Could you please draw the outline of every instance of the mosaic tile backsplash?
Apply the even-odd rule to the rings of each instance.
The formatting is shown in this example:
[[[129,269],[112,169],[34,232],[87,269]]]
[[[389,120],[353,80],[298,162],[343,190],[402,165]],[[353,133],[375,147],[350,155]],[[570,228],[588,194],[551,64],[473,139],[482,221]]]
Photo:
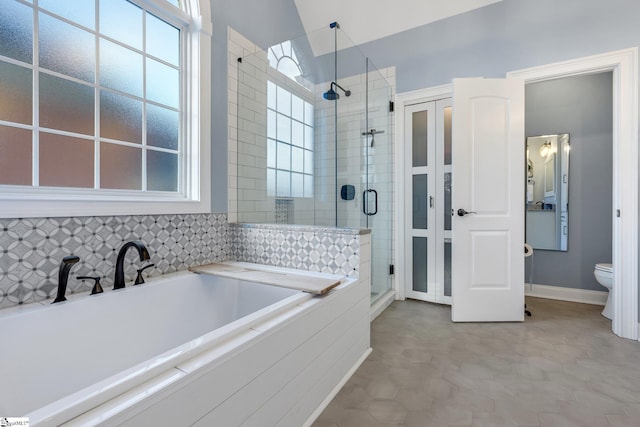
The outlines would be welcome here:
[[[151,277],[186,269],[190,267],[215,262],[234,260],[352,276],[358,274],[359,250],[359,230],[351,230],[275,225],[229,225],[226,214],[178,214],[174,215],[154,215],[54,218],[0,219],[0,309],[22,304],[43,301],[56,296],[59,265],[63,257],[71,254],[79,256],[81,261],[73,267],[68,284],[67,294],[90,292],[93,282],[76,280],[76,276],[100,276],[105,292],[112,288],[116,257],[121,246],[131,240],[142,240],[147,246],[155,266],[145,271],[145,277]],[[129,284],[135,279],[136,269],[142,267],[136,250],[128,250],[125,265],[126,280]]]

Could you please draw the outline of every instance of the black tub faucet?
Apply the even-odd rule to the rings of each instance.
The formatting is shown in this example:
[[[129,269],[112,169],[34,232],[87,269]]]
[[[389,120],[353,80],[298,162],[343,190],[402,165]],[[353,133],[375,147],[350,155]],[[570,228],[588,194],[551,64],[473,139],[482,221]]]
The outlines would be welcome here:
[[[125,243],[120,250],[117,256],[115,271],[114,284],[114,289],[120,289],[125,287],[124,270],[124,261],[127,250],[132,247],[135,247],[139,253],[140,261],[145,261],[150,259],[149,253],[146,247],[142,241],[137,240]]]
[[[58,284],[57,295],[55,299],[51,304],[66,301],[65,295],[67,286],[68,278],[70,271],[74,264],[75,264],[81,260],[78,256],[71,255],[63,258],[59,269],[58,280]]]

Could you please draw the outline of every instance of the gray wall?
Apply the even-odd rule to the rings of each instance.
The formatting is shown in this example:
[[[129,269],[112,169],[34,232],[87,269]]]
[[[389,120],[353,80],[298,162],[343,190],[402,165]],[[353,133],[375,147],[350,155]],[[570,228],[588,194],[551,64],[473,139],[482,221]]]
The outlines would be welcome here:
[[[567,252],[539,250],[534,250],[532,283],[595,290],[606,290],[598,284],[593,275],[594,264],[602,262],[611,262],[612,254],[612,72],[572,77],[525,85],[525,136],[532,136],[569,132],[571,149],[569,156],[569,239]],[[532,258],[527,258],[526,281],[530,280],[530,267]]]

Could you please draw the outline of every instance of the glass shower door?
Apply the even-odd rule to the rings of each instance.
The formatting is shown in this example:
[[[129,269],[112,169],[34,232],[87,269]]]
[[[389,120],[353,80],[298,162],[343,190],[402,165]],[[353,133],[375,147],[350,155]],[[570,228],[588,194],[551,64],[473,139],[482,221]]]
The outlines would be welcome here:
[[[365,227],[371,229],[371,273],[372,277],[371,292],[372,304],[392,288],[392,278],[390,269],[392,264],[393,182],[393,146],[392,141],[390,104],[392,93],[391,87],[381,73],[367,60],[367,109],[365,117],[365,125],[362,132],[363,152],[365,160],[363,174],[364,183],[362,212],[365,218]]]

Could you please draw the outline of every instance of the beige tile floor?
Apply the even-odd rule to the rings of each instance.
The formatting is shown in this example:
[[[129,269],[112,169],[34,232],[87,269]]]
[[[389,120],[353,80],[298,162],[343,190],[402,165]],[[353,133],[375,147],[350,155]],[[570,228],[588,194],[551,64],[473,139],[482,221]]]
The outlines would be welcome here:
[[[640,427],[640,343],[616,337],[610,330],[611,322],[600,315],[601,307],[527,297],[527,304],[534,314],[523,323],[451,324],[449,307],[415,301],[395,302],[371,324],[372,353],[315,422],[312,427],[362,427],[395,426],[418,427],[443,426],[506,427],[510,426],[573,427]]]

